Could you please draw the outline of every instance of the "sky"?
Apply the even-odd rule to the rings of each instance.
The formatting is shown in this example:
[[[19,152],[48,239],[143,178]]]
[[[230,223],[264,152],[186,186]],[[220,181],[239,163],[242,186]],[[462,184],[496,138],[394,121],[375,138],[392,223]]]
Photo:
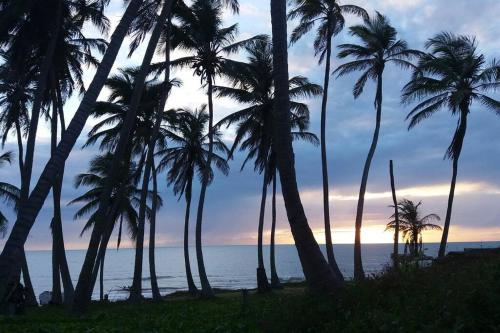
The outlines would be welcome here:
[[[393,209],[388,169],[389,160],[394,160],[396,184],[399,197],[423,202],[422,214],[437,213],[444,221],[451,174],[451,162],[443,157],[453,135],[457,120],[445,109],[409,132],[405,118],[411,107],[400,104],[400,92],[410,74],[390,65],[384,73],[384,97],[380,138],[369,176],[363,223],[362,243],[387,243],[392,241],[392,233],[383,231]],[[374,130],[375,112],[373,105],[375,86],[370,82],[362,95],[356,101],[352,95],[352,86],[358,76],[354,74],[341,79],[332,77],[327,112],[327,142],[333,241],[337,243],[352,243],[354,239],[354,220],[362,169]],[[500,240],[500,145],[498,141],[500,117],[478,105],[473,105],[460,164],[449,241],[485,241]],[[500,57],[499,23],[500,2],[492,0],[458,0],[353,0],[349,3],[364,6],[372,15],[376,10],[388,16],[399,33],[399,38],[406,40],[411,48],[422,49],[426,40],[442,30],[476,36],[479,48],[489,60]],[[203,229],[203,243],[207,245],[232,244],[256,244],[261,185],[261,176],[255,173],[251,165],[240,171],[244,153],[240,153],[230,162],[231,170],[228,177],[218,174],[207,192]],[[87,248],[89,235],[80,236],[85,219],[73,220],[73,215],[79,207],[66,204],[85,190],[73,187],[74,176],[87,170],[90,159],[98,153],[97,147],[82,149],[88,131],[97,120],[90,118],[67,162],[62,197],[64,235],[67,249]],[[319,244],[324,242],[320,149],[306,143],[295,143],[297,175],[301,196],[309,223]],[[185,203],[174,196],[162,173],[158,178],[164,205],[157,217],[157,246],[181,245]],[[269,0],[240,0],[240,15],[224,14],[226,25],[239,23],[239,40],[263,33],[270,34]],[[322,84],[323,67],[319,65],[312,49],[313,37],[312,32],[289,49],[289,74],[306,76],[313,82]],[[182,80],[183,86],[174,90],[167,104],[167,108],[185,107],[196,108],[207,101],[206,93],[190,70],[174,71],[174,76]],[[52,199],[50,194],[29,235],[26,248],[34,250],[51,248],[51,236],[49,226],[52,215]],[[49,124],[42,122],[36,148],[34,177],[36,181],[49,156]],[[281,196],[278,197],[277,243],[288,244],[293,243]],[[113,69],[139,65],[145,49],[143,44],[131,58],[127,58],[129,37],[124,43]],[[243,107],[230,100],[217,98],[214,104],[216,120]],[[106,12],[114,29],[124,10],[122,0],[112,0]],[[320,98],[307,100],[311,111],[311,131],[319,134]],[[17,162],[0,170],[0,180],[19,184]],[[78,106],[79,97],[74,95],[65,105],[68,122]],[[334,39],[334,46],[353,41],[346,30]],[[270,234],[270,200],[266,211],[265,238],[267,244]],[[426,232],[423,237],[426,242],[440,241],[440,232]],[[195,184],[191,217],[194,222],[199,186]],[[90,68],[85,71],[85,82],[90,82],[96,70]],[[17,151],[13,136],[5,146],[5,150]],[[89,38],[98,36],[96,30],[88,26],[86,33]],[[231,144],[232,128],[225,133],[226,143]],[[348,25],[359,23],[359,19],[348,17]],[[105,88],[98,99],[105,100],[108,93]],[[11,226],[14,221],[14,214],[7,212]],[[191,239],[194,240],[194,223],[191,223]],[[334,57],[333,67],[343,62]],[[239,54],[235,59],[244,60],[246,54]],[[289,22],[289,32],[297,22]],[[128,239],[122,246],[133,246]],[[183,55],[174,51],[173,58]],[[2,212],[9,210],[1,203]],[[117,240],[114,236],[111,247]]]

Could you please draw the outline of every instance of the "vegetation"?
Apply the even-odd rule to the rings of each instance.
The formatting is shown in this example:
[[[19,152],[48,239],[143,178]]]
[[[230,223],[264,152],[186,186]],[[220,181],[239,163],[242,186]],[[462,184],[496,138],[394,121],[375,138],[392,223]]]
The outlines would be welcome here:
[[[475,38],[443,32],[428,40],[424,52],[411,49],[384,15],[333,0],[295,0],[287,15],[286,0],[270,0],[272,36],[259,35],[239,40],[237,23],[226,27],[224,16],[239,13],[238,0],[128,0],[123,15],[109,39],[86,37],[84,27],[90,26],[105,37],[111,24],[104,14],[110,0],[5,0],[0,3],[0,132],[3,148],[11,135],[17,143],[20,188],[0,181],[0,197],[17,214],[0,257],[0,311],[16,302],[13,296],[21,289],[27,293],[26,304],[37,305],[24,252],[25,242],[50,192],[52,192],[52,304],[64,304],[80,315],[90,311],[81,322],[54,308],[30,309],[27,318],[33,322],[25,329],[113,331],[119,321],[132,330],[208,330],[359,331],[374,330],[387,331],[464,330],[499,329],[498,306],[499,254],[445,259],[421,271],[405,267],[365,281],[361,252],[364,205],[371,164],[377,147],[382,119],[385,68],[390,64],[412,71],[411,81],[402,89],[402,105],[417,103],[407,115],[410,129],[443,108],[459,118],[456,130],[446,155],[453,162],[453,172],[439,256],[445,255],[460,157],[473,102],[500,115],[500,102],[489,95],[500,88],[500,63],[479,53]],[[364,21],[349,28],[349,33],[357,42],[340,44],[338,58],[347,60],[332,72],[339,77],[361,72],[352,92],[356,99],[363,93],[369,81],[375,81],[375,129],[362,174],[355,223],[354,282],[345,282],[334,257],[330,221],[326,126],[333,39],[345,29],[347,13]],[[262,175],[261,205],[257,229],[257,291],[269,295],[240,296],[236,293],[223,293],[218,301],[207,277],[202,244],[202,229],[208,186],[214,181],[216,169],[225,175],[229,174],[229,160],[239,150],[247,153],[242,167],[253,160],[255,171]],[[156,212],[163,206],[159,190],[168,186],[186,201],[184,224],[184,258],[189,295],[169,297],[173,300],[154,305],[143,301],[143,262],[146,225],[149,221],[149,268],[153,298],[161,300],[155,269]],[[80,205],[74,218],[88,218],[83,232],[90,232],[89,244],[76,286],[69,274],[62,227],[61,202],[65,164],[90,116],[97,122],[89,132],[84,148],[99,144],[99,153],[90,162],[89,171],[76,177],[75,186],[87,189],[70,203]],[[316,134],[309,132],[309,99],[322,95],[320,136],[323,192],[322,198],[327,258],[322,253],[310,227],[301,200],[295,166],[294,139],[318,143]],[[134,274],[129,299],[133,304],[91,304],[91,296],[100,272],[101,297],[104,301],[103,282],[105,256],[112,233],[117,225],[119,247],[125,222],[135,246]],[[280,287],[274,252],[278,177],[289,223],[307,284],[270,293],[271,287]],[[388,226],[408,239],[415,255],[424,229],[440,229],[438,215],[419,216],[419,205],[405,199],[397,204],[391,162],[391,176],[395,214]],[[313,48],[320,64],[325,61],[324,86],[288,72],[288,48],[317,26]],[[166,107],[172,89],[182,85],[170,75],[171,69],[188,70],[200,79],[200,86],[207,95],[207,104],[193,111],[186,108],[170,110]],[[201,290],[197,288],[191,272],[189,249],[190,210],[195,179],[200,181],[195,230],[196,254]],[[50,124],[50,157],[33,187],[33,166],[39,162],[36,146],[40,117]],[[271,286],[265,271],[262,247],[267,191],[272,182]],[[130,36],[129,57],[147,40],[140,67],[121,69],[109,76],[125,38]],[[214,98],[230,98],[242,106],[214,125]],[[82,101],[66,126],[65,102],[77,92]],[[26,320],[2,318],[2,326],[19,331]],[[97,68],[93,80],[86,88],[82,79],[85,65]],[[233,125],[236,135],[228,150],[225,129]],[[0,212],[0,234],[6,234],[6,217]],[[0,164],[13,160],[10,151],[0,154]],[[108,99],[97,101],[103,87],[109,91]],[[288,22],[299,21],[288,39]],[[183,52],[177,59],[169,58],[173,49]],[[475,303],[478,298],[490,306],[487,310]],[[166,173],[166,184],[158,180],[160,173]],[[236,60],[243,50],[248,59]],[[200,295],[205,301],[193,300]]]
[[[262,331],[283,332],[368,332],[418,331],[423,332],[488,332],[497,330],[500,326],[500,306],[497,301],[500,296],[500,256],[498,252],[487,254],[471,254],[446,258],[427,268],[415,270],[386,273],[358,284],[346,283],[345,288],[336,297],[316,296],[305,293],[303,285],[286,285],[283,290],[263,295],[252,293],[245,299],[240,292],[219,292],[216,299],[201,301],[182,295],[171,295],[162,302],[144,302],[137,305],[124,302],[92,304],[86,317],[79,318],[69,315],[62,308],[52,307],[29,309],[24,317],[0,317],[0,325],[8,332],[70,332],[81,331],[104,332],[129,332],[146,331],[169,332],[258,332]],[[192,320],[200,316],[205,320]]]

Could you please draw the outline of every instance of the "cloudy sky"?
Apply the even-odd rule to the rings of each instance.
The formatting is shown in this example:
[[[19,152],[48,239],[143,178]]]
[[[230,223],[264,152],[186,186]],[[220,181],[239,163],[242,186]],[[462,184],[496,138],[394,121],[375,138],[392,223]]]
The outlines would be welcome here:
[[[442,158],[454,132],[456,120],[444,110],[408,133],[405,118],[409,108],[400,104],[400,92],[409,75],[397,68],[388,67],[385,74],[383,118],[380,140],[370,174],[366,199],[362,240],[367,243],[391,241],[391,234],[383,231],[392,210],[387,207],[392,203],[388,173],[388,161],[393,158],[399,196],[422,202],[424,213],[437,213],[444,218],[452,164]],[[358,101],[351,96],[355,75],[341,79],[333,79],[329,93],[327,128],[333,234],[334,243],[352,243],[355,211],[362,168],[373,132],[375,117],[373,106],[374,86],[370,84]],[[476,104],[472,110],[461,161],[449,241],[484,241],[500,239],[500,145],[498,141],[500,118]],[[499,22],[500,3],[496,0],[461,0],[351,0],[352,4],[362,5],[371,13],[377,10],[387,15],[399,33],[399,37],[408,41],[410,47],[421,49],[426,39],[443,30],[476,36],[480,49],[489,59],[500,57]],[[239,154],[232,163],[229,177],[217,176],[207,195],[203,232],[204,244],[255,244],[262,178],[251,167],[239,172],[243,154]],[[323,244],[320,155],[319,148],[306,144],[295,144],[297,174],[302,198],[310,224],[319,242]],[[84,190],[72,187],[75,174],[86,171],[90,159],[98,152],[95,148],[82,149],[82,144],[94,120],[89,121],[67,163],[63,192],[63,227],[68,248],[86,248],[89,235],[80,238],[79,234],[85,222],[71,218],[78,207],[65,205]],[[182,238],[184,202],[177,200],[166,186],[165,175],[160,175],[161,193],[165,204],[158,217],[157,237],[159,245],[179,245]],[[269,0],[240,0],[241,7],[240,16],[225,15],[227,25],[238,22],[241,39],[260,33],[270,33]],[[322,83],[323,68],[317,64],[312,47],[312,34],[289,49],[289,69],[291,75],[302,75],[317,83]],[[206,96],[196,77],[188,70],[174,73],[185,84],[174,91],[168,102],[168,107],[196,107],[206,102]],[[49,197],[32,230],[27,243],[28,249],[50,249],[51,197]],[[49,155],[49,137],[48,124],[44,124],[37,142],[34,178],[38,176]],[[277,237],[280,243],[292,243],[281,197],[279,197]],[[127,58],[128,39],[124,44],[114,68],[139,65],[144,50],[142,46],[131,58]],[[217,120],[241,107],[229,100],[215,101],[215,113]],[[308,101],[312,113],[311,131],[319,133],[320,99]],[[122,1],[112,0],[107,12],[114,28],[123,11]],[[18,183],[17,163],[10,168],[0,170],[0,179]],[[65,108],[69,119],[78,105],[78,97],[67,101]],[[335,45],[351,40],[346,31],[335,40]],[[439,241],[440,233],[426,233],[425,241]],[[86,81],[90,83],[94,70],[86,71]],[[17,151],[12,140],[4,149]],[[266,225],[268,231],[271,214],[268,209]],[[95,30],[88,28],[88,36],[95,36]],[[355,19],[349,18],[348,24],[359,23]],[[340,64],[339,59],[333,59],[334,66]],[[99,98],[106,99],[105,90]],[[226,136],[229,142],[231,135],[230,130]],[[196,186],[194,198],[199,193]]]

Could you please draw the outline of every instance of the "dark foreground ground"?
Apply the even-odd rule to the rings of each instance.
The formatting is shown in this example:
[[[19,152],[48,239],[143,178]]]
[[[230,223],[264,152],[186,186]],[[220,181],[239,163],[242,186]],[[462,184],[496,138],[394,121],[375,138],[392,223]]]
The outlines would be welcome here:
[[[288,285],[282,290],[266,295],[257,295],[252,292],[244,299],[241,292],[220,292],[214,300],[190,299],[183,295],[174,295],[163,301],[155,303],[147,301],[134,305],[123,302],[104,304],[93,304],[88,314],[80,319],[71,315],[64,308],[46,307],[28,310],[25,316],[11,317],[0,317],[0,332],[183,332],[500,332],[500,251],[496,252],[450,256],[428,268],[408,270],[399,274],[389,272],[357,285],[349,283],[342,292],[334,296],[315,296],[308,294],[304,285]]]

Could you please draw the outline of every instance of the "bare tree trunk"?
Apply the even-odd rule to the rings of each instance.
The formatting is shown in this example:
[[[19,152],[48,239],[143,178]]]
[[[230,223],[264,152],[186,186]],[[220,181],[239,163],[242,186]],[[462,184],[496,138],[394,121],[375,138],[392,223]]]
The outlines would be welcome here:
[[[202,297],[209,298],[215,297],[207,276],[204,263],[201,238],[202,234],[202,230],[203,212],[206,192],[208,184],[208,176],[211,165],[213,150],[213,107],[212,92],[213,94],[212,78],[208,76],[208,97],[209,119],[208,137],[209,139],[209,150],[207,160],[207,170],[204,170],[204,174],[202,178],[200,194],[198,205],[195,235],[195,240],[197,260],[199,275],[202,289],[201,291]]]
[[[278,289],[282,288],[279,277],[278,277],[276,268],[275,259],[275,241],[276,219],[276,175],[277,171],[276,168],[273,172],[273,180],[272,178],[273,183],[272,204],[272,224],[271,229],[270,252],[270,256],[271,278],[271,288]]]
[[[153,191],[152,210],[152,214],[150,224],[149,256],[150,277],[151,281],[152,295],[153,300],[160,300],[161,296],[158,285],[156,273],[155,260],[155,244],[156,222],[157,203],[156,196],[158,195],[157,176],[157,171],[153,160],[151,167],[152,171]]]
[[[398,268],[399,256],[398,249],[399,251],[399,219],[398,204],[396,194],[393,167],[393,162],[391,159],[389,166],[390,172],[390,179],[394,209],[395,223],[394,243],[393,250],[393,264],[396,269]]]
[[[39,304],[38,303],[31,280],[26,257],[24,249],[22,251],[21,263],[21,267],[24,285],[26,289],[28,295],[27,296],[27,304],[31,306],[36,306]]]
[[[22,206],[8,239],[0,256],[0,302],[5,301],[7,287],[12,278],[16,277],[18,270],[18,263],[23,254],[23,247],[29,233],[57,176],[80,134],[111,69],[127,31],[143,0],[131,0],[121,20],[112,36],[108,47],[97,72],[59,145],[55,155],[50,158],[43,171],[26,204]],[[89,272],[85,272],[81,277],[82,283],[78,293],[75,289],[75,297],[80,296],[79,301],[74,305],[75,310],[85,311],[87,302],[86,297],[89,280]],[[95,259],[99,237],[90,244],[90,252],[85,261],[86,266],[92,266]]]
[[[104,299],[104,272],[105,254],[105,250],[102,256],[99,261],[100,263],[99,276],[100,274],[100,301],[103,301]]]
[[[331,38],[327,38],[326,59],[324,78],[323,93],[321,111],[321,153],[322,169],[323,191],[324,222],[325,226],[325,243],[328,261],[333,271],[338,277],[338,278],[343,280],[343,276],[339,268],[334,255],[331,232],[330,213],[328,169],[328,164],[326,146],[326,111],[328,99],[328,93],[330,73],[331,55],[331,51],[332,45]]]
[[[452,176],[446,214],[440,246],[438,254],[438,257],[441,258],[445,256],[448,236],[451,219],[454,196],[458,171],[458,163],[461,152],[463,145],[463,141],[466,133],[467,125],[467,116],[469,112],[468,107],[462,107],[459,125],[456,132],[454,140],[456,140],[457,150],[453,158],[452,171]]]
[[[294,155],[292,144],[290,120],[290,104],[288,87],[287,36],[286,9],[286,0],[271,0],[271,9],[273,52],[273,72],[275,87],[274,114],[275,118],[274,137],[274,149],[276,153],[283,195],[288,218],[306,280],[313,291],[320,293],[333,292],[342,286],[342,281],[340,281],[326,261],[314,236],[308,224],[301,201],[296,180]]]
[[[265,212],[266,197],[267,197],[268,166],[266,166],[264,170],[262,190],[260,210],[258,228],[258,257],[257,278],[258,292],[261,293],[269,292],[271,290],[266,273],[264,264],[263,253],[263,232]]]
[[[371,164],[377,145],[380,130],[382,106],[382,74],[378,75],[376,98],[376,125],[370,149],[365,163],[360,187],[356,218],[355,229],[354,261],[354,279],[357,281],[363,280],[365,276],[362,263],[361,248],[361,233],[363,214],[365,194]]]
[[[197,295],[199,292],[193,280],[190,264],[189,247],[189,226],[190,212],[192,193],[192,176],[191,176],[185,193],[186,205],[184,227],[184,257],[186,274],[188,286],[189,293],[192,295]]]

